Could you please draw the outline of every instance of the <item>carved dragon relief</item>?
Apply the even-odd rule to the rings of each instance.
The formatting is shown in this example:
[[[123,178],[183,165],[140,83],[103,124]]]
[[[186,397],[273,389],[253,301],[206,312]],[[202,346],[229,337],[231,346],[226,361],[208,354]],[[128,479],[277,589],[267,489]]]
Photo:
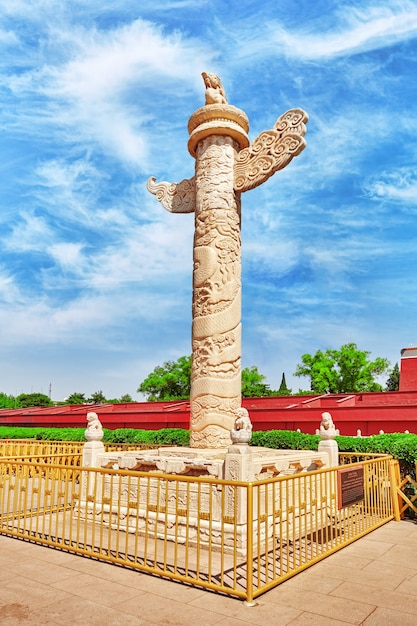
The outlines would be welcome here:
[[[195,295],[193,305],[194,318],[221,312],[233,304],[240,289],[240,277],[239,264],[240,240],[239,217],[235,212],[219,209],[214,212],[206,210],[197,215],[196,221],[194,251],[194,279],[193,286]]]
[[[288,111],[278,118],[273,129],[260,133],[250,146],[240,151],[236,157],[234,171],[234,187],[237,192],[243,192],[255,188],[264,182],[277,171],[284,168],[294,157],[301,153],[306,145],[304,138],[306,131],[305,124],[308,120],[308,116],[303,110],[296,108]]]

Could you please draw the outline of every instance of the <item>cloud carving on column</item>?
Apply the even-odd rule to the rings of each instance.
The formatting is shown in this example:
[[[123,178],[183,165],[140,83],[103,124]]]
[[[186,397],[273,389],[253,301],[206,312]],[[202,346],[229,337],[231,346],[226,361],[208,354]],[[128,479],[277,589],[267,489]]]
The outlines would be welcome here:
[[[236,156],[234,170],[234,187],[236,191],[241,192],[247,191],[256,187],[263,183],[277,171],[284,168],[287,164],[305,148],[306,144],[304,137],[306,130],[305,124],[308,120],[308,116],[302,109],[294,108],[280,116],[272,129],[260,133],[250,146],[241,150]]]
[[[147,188],[149,192],[153,194],[166,210],[172,213],[190,213],[195,211],[195,178],[185,179],[178,183],[172,183],[164,182],[156,183],[156,177],[150,177],[147,182]]]

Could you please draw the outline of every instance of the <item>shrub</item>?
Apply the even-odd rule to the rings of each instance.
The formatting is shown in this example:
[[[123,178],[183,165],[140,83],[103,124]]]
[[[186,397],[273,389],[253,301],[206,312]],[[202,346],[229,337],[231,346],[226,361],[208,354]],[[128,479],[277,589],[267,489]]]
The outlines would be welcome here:
[[[417,459],[417,434],[393,433],[360,438],[344,436],[336,437],[340,452],[377,453],[389,454],[399,460],[402,474],[416,477],[415,466]],[[166,428],[156,431],[137,429],[120,429],[112,430],[104,429],[103,441],[109,443],[127,443],[150,444],[177,446],[189,446],[189,431],[177,428]],[[273,430],[265,432],[257,431],[253,433],[251,445],[279,449],[293,449],[316,450],[320,440],[319,436],[290,431]],[[79,441],[85,441],[84,428],[53,428],[17,427],[0,426],[0,439],[25,439]]]
[[[189,446],[190,441],[190,437],[189,432],[183,429],[177,428],[168,428],[157,431],[153,431],[154,433],[153,443],[161,445],[182,446]]]
[[[320,439],[317,435],[311,435],[293,431],[273,430],[271,431],[262,432],[258,431],[253,433],[251,445],[277,449],[294,449],[317,450]]]

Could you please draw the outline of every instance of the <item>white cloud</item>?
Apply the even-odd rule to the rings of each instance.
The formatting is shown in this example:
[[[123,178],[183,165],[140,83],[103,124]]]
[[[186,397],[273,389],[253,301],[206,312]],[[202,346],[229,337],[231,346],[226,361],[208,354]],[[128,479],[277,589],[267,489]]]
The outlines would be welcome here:
[[[81,244],[68,242],[66,243],[61,243],[53,244],[49,249],[49,254],[53,257],[63,270],[71,269],[79,267],[84,260],[82,254],[83,247]]]
[[[20,220],[13,226],[12,231],[3,244],[5,248],[15,253],[20,252],[35,251],[39,251],[44,249],[48,242],[52,241],[53,231],[44,217],[35,215],[27,211],[23,211],[20,216]]]
[[[415,2],[404,0],[394,1],[384,6],[372,4],[363,5],[359,8],[343,3],[339,4],[334,12],[330,8],[326,14],[319,14],[308,21],[299,20],[298,26],[291,30],[285,27],[283,20],[269,19],[265,22],[261,20],[250,28],[246,26],[240,37],[236,40],[237,56],[241,59],[252,59],[252,62],[259,57],[270,57],[278,54],[290,59],[299,59],[305,61],[319,61],[385,48],[400,41],[407,41],[417,36],[417,7]]]
[[[404,167],[390,172],[384,172],[378,177],[365,182],[364,187],[365,194],[373,200],[380,201],[389,201],[402,204],[408,207],[408,210],[417,211],[417,169],[413,167],[408,168]]]
[[[373,50],[392,44],[399,40],[407,40],[417,35],[417,8],[414,4],[408,3],[408,8],[397,13],[388,7],[374,7],[369,10],[354,10],[344,8],[341,12],[341,21],[346,23],[346,27],[339,27],[339,33],[330,33],[326,36],[303,36],[303,43],[299,38],[287,37],[285,41],[287,51],[292,50],[299,56],[309,59],[316,59]]]
[[[0,30],[0,44],[8,46],[10,46],[18,44],[18,39],[15,34],[15,33],[1,29]]]
[[[104,172],[100,172],[88,161],[81,159],[70,162],[60,159],[54,159],[41,164],[35,169],[33,181],[37,186],[32,188],[32,195],[41,203],[44,208],[48,208],[53,215],[61,215],[71,221],[78,221],[90,225],[94,222],[93,208],[99,196],[99,191],[107,176]]]
[[[120,337],[119,341],[127,344],[141,340],[146,343],[146,329],[171,317],[171,325],[180,315],[180,311],[184,305],[182,295],[166,294],[162,300],[159,291],[151,291],[147,285],[143,290],[125,289],[112,290],[107,293],[100,293],[84,290],[81,295],[70,300],[54,303],[46,297],[44,290],[41,298],[33,298],[14,287],[12,282],[0,277],[0,294],[8,296],[6,301],[8,306],[0,308],[0,326],[8,329],[3,338],[3,347],[32,345],[71,346],[76,342],[80,345],[80,356],[86,347],[103,350],[105,345],[111,351],[117,351],[117,345],[112,345],[116,337]],[[132,333],[132,326],[136,328],[136,338],[127,339],[126,332]]]
[[[170,216],[171,220],[164,219],[159,223],[144,224],[139,226],[132,226],[122,240],[101,250],[97,250],[87,269],[89,284],[97,290],[113,290],[117,285],[126,284],[152,284],[155,280],[155,289],[161,289],[161,295],[167,284],[176,284],[178,276],[182,279],[185,273],[191,274],[192,262],[192,246],[193,228],[192,217],[188,219],[183,216]]]
[[[12,277],[6,268],[0,267],[0,302],[9,305],[17,302],[20,298],[19,288],[13,276]]]
[[[77,32],[78,38],[75,42],[79,49],[75,54],[75,58],[69,61],[56,76],[56,84],[60,93],[66,97],[86,103],[96,103],[115,99],[132,84],[140,88],[140,78],[150,78],[149,72],[154,72],[158,75],[184,80],[185,62],[185,50],[191,51],[192,47],[189,42],[183,41],[179,34],[165,36],[161,28],[139,19],[110,31],[89,30]],[[195,48],[193,52],[199,54]],[[137,95],[140,99],[140,90]]]
[[[27,114],[15,119],[15,125],[25,131],[34,123],[49,126],[64,142],[88,145],[130,166],[144,167],[148,153],[149,133],[148,125],[153,116],[153,104],[165,101],[168,107],[181,101],[181,91],[194,90],[200,83],[199,75],[203,66],[214,57],[213,51],[197,39],[185,38],[178,32],[165,32],[163,28],[142,19],[137,19],[132,22],[104,30],[92,27],[73,26],[67,23],[49,21],[44,36],[46,40],[45,50],[54,51],[45,58],[43,63],[25,71],[9,75],[6,82],[10,89],[20,101],[27,99]],[[174,88],[177,94],[172,97]]]

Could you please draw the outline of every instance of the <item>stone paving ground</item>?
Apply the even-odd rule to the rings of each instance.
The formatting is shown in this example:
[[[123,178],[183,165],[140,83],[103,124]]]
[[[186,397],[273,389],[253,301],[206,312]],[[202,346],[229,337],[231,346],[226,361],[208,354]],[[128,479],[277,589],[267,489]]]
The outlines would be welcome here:
[[[0,624],[6,626],[24,625],[43,626],[140,626],[236,626],[248,624],[267,626],[333,626],[351,624],[371,626],[417,626],[417,523],[414,519],[397,522],[392,521],[258,598],[256,607],[247,607],[242,601],[97,561],[0,535]]]

